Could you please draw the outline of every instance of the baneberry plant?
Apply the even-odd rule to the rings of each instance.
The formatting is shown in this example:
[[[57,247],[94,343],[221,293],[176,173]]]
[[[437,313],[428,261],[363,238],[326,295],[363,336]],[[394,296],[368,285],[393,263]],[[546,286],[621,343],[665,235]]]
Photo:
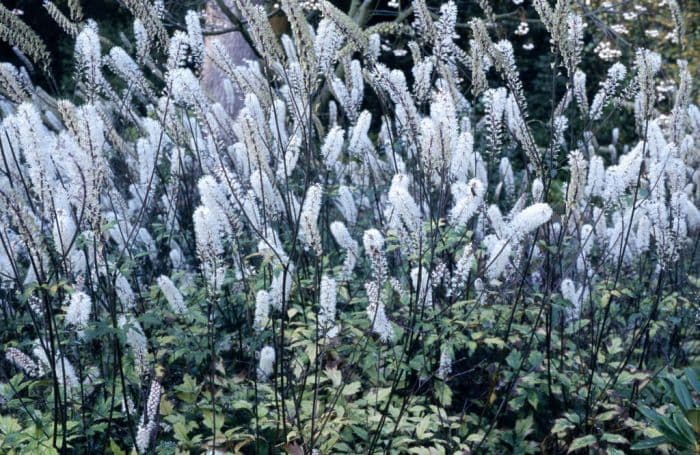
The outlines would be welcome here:
[[[134,15],[133,32],[120,46],[101,36],[97,22],[82,19],[73,0],[69,17],[50,1],[45,8],[75,41],[75,94],[52,97],[33,83],[25,67],[0,64],[2,121],[0,127],[0,262],[3,368],[0,377],[0,448],[11,453],[188,453],[507,453],[559,452],[591,449],[622,454],[634,440],[652,436],[637,412],[641,403],[656,404],[644,388],[661,369],[697,362],[697,249],[700,226],[700,109],[694,104],[691,71],[682,59],[671,70],[667,56],[644,46],[626,53],[592,45],[599,12],[570,1],[511,2],[531,18],[517,25],[516,36],[527,36],[532,25],[548,36],[550,109],[534,117],[519,65],[523,52],[503,36],[501,4],[479,1],[483,14],[463,21],[455,2],[396,4],[390,20],[380,20],[368,2],[354,2],[347,13],[326,0],[282,1],[277,7],[289,23],[283,34],[272,29],[267,8],[246,0],[216,3],[253,48],[257,58],[239,62],[191,10],[177,28],[165,24],[163,1],[129,0],[123,3]],[[45,59],[39,36],[0,9],[4,37],[29,61]],[[223,83],[242,106],[219,99],[202,82],[205,65],[216,65]],[[610,63],[598,85],[589,80],[584,63],[594,53]],[[674,0],[669,9],[681,54],[684,40],[683,16]]]

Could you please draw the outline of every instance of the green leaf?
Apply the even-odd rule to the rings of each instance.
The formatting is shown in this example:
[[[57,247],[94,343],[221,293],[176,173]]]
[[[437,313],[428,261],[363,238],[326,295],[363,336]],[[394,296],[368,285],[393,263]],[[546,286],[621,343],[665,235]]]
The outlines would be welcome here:
[[[527,418],[518,420],[515,425],[515,433],[524,439],[524,437],[532,431],[533,423],[533,416],[530,414]]]
[[[505,343],[501,338],[495,337],[487,337],[489,338],[485,338],[482,340],[485,344],[494,346],[498,348],[502,348],[505,347]]]
[[[126,455],[126,451],[125,453],[117,444],[114,440],[110,439],[110,450],[113,455]]]
[[[449,386],[440,380],[435,383],[435,390],[437,397],[439,401],[443,406],[447,407],[451,405],[452,397],[452,392]]]
[[[528,395],[527,400],[534,409],[538,409],[539,401],[539,399],[537,393],[533,391],[532,391],[528,393]]]
[[[173,425],[174,436],[176,440],[180,442],[184,442],[189,440],[188,430],[184,422],[178,422]]]
[[[596,421],[602,422],[611,420],[619,414],[619,412],[615,410],[610,410],[612,411],[607,411],[597,415],[595,419],[596,419]]]
[[[359,381],[355,381],[343,387],[342,395],[347,396],[348,396],[352,395],[356,393],[361,389],[361,385]]]
[[[650,421],[655,425],[658,426],[658,423],[662,417],[660,414],[659,414],[654,410],[645,406],[639,406],[638,410],[642,414]]]
[[[575,439],[571,444],[567,453],[570,453],[576,450],[582,449],[596,443],[596,437],[593,435],[588,435]]]
[[[565,418],[558,418],[560,419],[556,419],[555,423],[551,430],[551,434],[561,433],[569,429],[574,428],[575,428],[575,425],[567,419]]]
[[[693,428],[696,433],[700,434],[700,411],[699,407],[694,409],[690,409],[685,412],[685,416]]]
[[[662,436],[658,437],[643,440],[632,445],[630,450],[645,450],[654,448],[662,444],[666,443],[666,438]]]
[[[22,428],[18,420],[13,417],[8,417],[0,416],[0,434],[6,435],[10,436],[20,432]]]
[[[620,435],[616,434],[608,433],[604,433],[601,438],[604,441],[613,444],[629,444],[629,441],[624,437]]]
[[[513,369],[517,369],[519,367],[522,357],[519,351],[515,350],[512,350],[508,356],[506,357],[506,361],[509,366]]]
[[[672,379],[673,384],[673,388],[674,394],[676,398],[677,403],[682,407],[684,411],[693,408],[693,402],[689,392],[684,384],[677,378]]]
[[[421,440],[433,437],[433,433],[427,431],[432,423],[430,419],[424,417],[416,426],[416,437]]]
[[[681,433],[674,422],[670,418],[666,416],[660,416],[657,425],[658,430],[673,444],[680,447],[685,447],[688,443],[687,438],[683,435]]]
[[[693,368],[687,368],[685,371],[686,376],[691,385],[698,394],[700,394],[700,378],[699,380],[697,374]]]
[[[684,416],[679,412],[673,412],[672,419],[676,429],[681,435],[684,439],[685,443],[684,446],[690,448],[695,446],[696,440],[695,435],[692,428],[690,424]]]

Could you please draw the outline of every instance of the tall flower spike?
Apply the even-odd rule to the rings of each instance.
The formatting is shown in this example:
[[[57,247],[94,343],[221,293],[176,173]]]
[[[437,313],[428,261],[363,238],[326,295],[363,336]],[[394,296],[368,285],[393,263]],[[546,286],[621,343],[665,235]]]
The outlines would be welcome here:
[[[273,218],[284,210],[284,203],[281,196],[265,172],[261,172],[259,169],[250,174],[250,184],[261,206],[264,207],[268,216]]]
[[[126,335],[126,342],[133,354],[135,363],[135,369],[138,375],[144,374],[148,368],[147,360],[148,354],[148,341],[141,326],[137,320],[127,316],[121,315],[118,320],[118,326],[122,329],[127,330]]]
[[[635,64],[637,72],[636,80],[638,85],[638,91],[635,100],[635,111],[638,127],[641,131],[645,122],[651,116],[656,97],[655,75],[660,70],[661,64],[661,59],[660,55],[652,51],[645,49],[638,49],[636,55]]]
[[[455,267],[454,273],[452,277],[448,291],[448,296],[459,296],[466,286],[468,277],[471,270],[474,257],[472,247],[468,243],[465,247]]]
[[[588,165],[581,152],[576,149],[569,154],[569,159],[570,177],[568,187],[567,185],[566,203],[567,213],[577,209],[580,202],[584,197],[586,181],[586,173]]]
[[[551,219],[553,212],[550,206],[545,203],[536,203],[526,208],[518,213],[509,224],[508,230],[512,238],[519,239],[546,223]]]
[[[144,26],[142,21],[138,18],[136,18],[133,23],[133,31],[135,39],[136,48],[136,52],[137,58],[139,62],[143,62],[150,52],[150,41],[147,30]]]
[[[345,132],[344,129],[338,126],[334,126],[327,134],[322,147],[321,152],[324,158],[325,163],[327,167],[334,170],[338,173],[340,163],[339,160],[342,150],[344,141],[344,136]]]
[[[459,182],[454,183],[451,189],[453,198],[455,202],[453,207],[450,211],[449,215],[450,221],[455,227],[461,227],[465,226],[476,212],[483,202],[485,191],[484,186],[480,180],[476,179],[472,179],[466,184]]]
[[[589,105],[586,90],[586,83],[587,77],[586,73],[580,70],[576,70],[573,80],[573,93],[575,97],[580,109],[585,115],[589,110]]]
[[[503,238],[507,236],[506,225],[503,219],[503,215],[497,205],[492,204],[487,208],[486,214],[492,228],[496,234],[499,238]]]
[[[356,223],[358,211],[352,192],[349,187],[342,185],[338,189],[338,194],[335,200],[336,206],[345,219],[348,224],[352,226]]]
[[[336,316],[336,300],[337,296],[336,283],[334,279],[324,275],[321,280],[319,303],[320,301],[320,308],[318,316],[318,322],[320,334],[328,338],[333,338],[338,335],[340,328],[335,322]]]
[[[185,304],[183,295],[170,278],[164,275],[162,275],[157,278],[157,283],[159,287],[174,314],[183,315],[188,310]]]
[[[269,315],[271,303],[271,298],[269,293],[264,290],[259,290],[256,295],[255,310],[254,321],[253,325],[256,331],[262,331],[266,326],[269,320]]]
[[[352,237],[344,224],[339,221],[335,221],[330,225],[331,233],[336,241],[346,252],[346,256],[342,268],[341,275],[341,280],[347,280],[352,276],[352,272],[355,266],[359,252],[359,245]]]
[[[525,121],[522,110],[513,94],[509,94],[506,103],[506,116],[508,127],[511,132],[522,146],[530,162],[537,165],[540,161],[538,150],[530,130]]]
[[[187,36],[193,64],[194,64],[196,68],[201,68],[204,61],[204,57],[205,49],[199,14],[196,12],[191,10],[186,13],[185,19],[187,31]]]
[[[581,55],[583,48],[583,41],[585,26],[582,17],[570,11],[567,16],[566,25],[567,32],[566,41],[564,46],[562,52],[569,74],[575,73],[576,68],[581,61]]]
[[[302,207],[300,221],[300,238],[308,248],[313,249],[316,255],[320,256],[322,252],[321,236],[317,224],[322,201],[322,188],[320,184],[315,184],[308,188]]]
[[[167,81],[171,95],[176,103],[180,103],[188,107],[196,109],[200,115],[204,115],[207,111],[206,107],[208,104],[199,82],[190,69],[186,68],[177,68],[168,72]]]
[[[388,199],[391,204],[392,216],[397,224],[399,222],[405,226],[408,231],[415,234],[419,232],[421,221],[421,212],[419,207],[408,191],[409,177],[404,174],[397,174],[393,177],[392,182],[388,195]]]
[[[515,192],[515,180],[512,166],[509,159],[507,157],[503,157],[500,162],[499,167],[499,171],[501,182],[506,190],[506,194],[512,197]]]
[[[601,87],[594,97],[589,114],[591,120],[599,120],[602,115],[604,107],[606,106],[615,92],[620,82],[625,78],[627,70],[623,64],[617,62],[609,68],[606,80],[602,83]]]
[[[132,309],[136,302],[136,297],[131,286],[129,282],[123,274],[118,270],[116,272],[115,286],[115,290],[119,299],[119,300],[126,309]]]
[[[84,27],[77,37],[75,44],[75,53],[77,68],[81,78],[86,84],[89,90],[94,93],[102,89],[105,83],[101,70],[102,59],[99,38],[94,21],[89,24]]]
[[[433,305],[432,290],[430,284],[430,273],[423,267],[414,267],[411,271],[411,277],[413,288],[419,291],[417,298],[418,306],[425,308],[431,308]]]
[[[452,371],[452,358],[449,350],[444,346],[441,351],[438,370],[436,374],[438,378],[442,380],[446,380]]]
[[[537,178],[533,181],[531,191],[532,191],[532,195],[534,202],[542,202],[544,195],[544,186],[542,180]]]
[[[241,15],[254,46],[260,53],[267,55],[274,61],[280,62],[284,61],[284,53],[272,28],[266,12],[263,6],[240,0],[234,0],[234,3]]]
[[[589,197],[592,196],[602,196],[605,188],[605,169],[602,157],[596,155],[592,155],[590,160],[586,185],[584,191],[585,196]]]
[[[577,318],[579,316],[583,302],[586,296],[583,287],[577,288],[572,280],[567,278],[562,281],[560,288],[563,298],[571,303],[573,307],[568,311],[569,319]]]
[[[75,369],[70,361],[62,355],[58,354],[56,357],[54,365],[55,369],[54,373],[62,389],[65,383],[67,390],[62,390],[62,392],[70,396],[74,393],[76,388],[80,387],[80,382]],[[36,345],[32,352],[33,356],[39,360],[41,371],[49,371],[52,367],[46,352],[40,345],[37,339],[35,343]]]
[[[488,133],[489,151],[490,155],[496,157],[500,154],[502,130],[503,121],[507,96],[507,90],[503,87],[496,89],[487,89],[484,95],[484,100],[487,114],[486,119],[488,127]]]
[[[160,397],[162,390],[160,383],[156,380],[152,380],[145,408],[140,420],[136,436],[136,446],[141,453],[146,453],[152,442],[155,438],[159,417],[160,405]]]
[[[144,75],[136,62],[129,56],[125,50],[120,47],[116,46],[110,49],[108,63],[111,69],[115,72],[126,82],[128,86],[138,91],[142,94],[148,96],[152,96],[153,94]]]
[[[268,380],[272,375],[274,371],[274,365],[276,357],[275,351],[272,346],[266,346],[261,349],[259,356],[259,362],[257,372],[258,380],[264,382]]]
[[[388,276],[388,268],[386,258],[383,251],[384,245],[384,239],[381,233],[375,229],[371,229],[364,232],[363,241],[363,245],[366,253],[369,258],[375,281],[379,283],[384,283]]]
[[[290,264],[286,273],[283,271],[273,277],[269,293],[272,307],[278,310],[282,310],[285,302],[289,300],[292,287],[294,272],[294,268],[293,264]]]
[[[424,102],[429,94],[432,83],[431,79],[434,66],[432,58],[424,58],[415,64],[412,69],[412,73],[414,78],[413,89],[414,95],[419,103]]]
[[[5,359],[21,370],[28,376],[34,378],[42,376],[44,374],[44,370],[41,364],[37,364],[33,359],[16,348],[10,346],[5,353]]]
[[[65,320],[67,324],[75,326],[79,330],[85,328],[89,322],[92,309],[92,301],[88,295],[81,291],[77,291],[72,294],[68,300],[68,305],[66,311]]]
[[[434,22],[435,35],[434,35],[434,55],[438,58],[446,62],[450,61],[455,51],[454,39],[458,38],[455,29],[457,18],[457,8],[454,2],[451,0],[442,4],[440,8],[440,15],[438,21]]]
[[[324,17],[319,23],[316,31],[316,35],[314,39],[314,51],[318,59],[319,71],[323,74],[327,74],[331,70],[332,66],[336,59],[336,55],[345,40],[334,21]]]
[[[487,249],[486,275],[489,280],[497,280],[505,271],[510,262],[510,256],[512,252],[512,248],[508,240],[509,239],[500,239],[493,235],[490,235],[484,238],[484,243]]]
[[[386,315],[384,304],[380,301],[380,289],[376,282],[367,282],[365,286],[368,298],[367,315],[372,327],[372,331],[378,335],[381,341],[385,343],[393,341],[394,335],[393,328]]]

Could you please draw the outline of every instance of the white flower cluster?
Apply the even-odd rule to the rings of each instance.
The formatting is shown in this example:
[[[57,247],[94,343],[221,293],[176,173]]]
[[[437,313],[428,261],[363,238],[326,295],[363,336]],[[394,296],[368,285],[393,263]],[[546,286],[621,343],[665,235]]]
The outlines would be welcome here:
[[[170,278],[164,275],[157,278],[157,283],[173,313],[180,315],[184,314],[187,310],[183,295]]]
[[[407,332],[416,346],[425,340],[411,325],[440,324],[439,332],[458,329],[444,322],[456,307],[512,304],[514,287],[531,298],[559,293],[569,309],[563,325],[590,316],[588,303],[613,274],[622,280],[642,269],[658,275],[686,258],[685,247],[700,230],[700,152],[700,109],[693,105],[690,64],[679,62],[680,76],[670,110],[656,102],[664,61],[656,52],[639,48],[632,63],[614,62],[599,87],[589,87],[594,77],[582,68],[587,15],[580,15],[573,2],[532,0],[568,81],[544,120],[531,119],[513,43],[494,40],[490,21],[476,18],[469,22],[471,41],[459,40],[456,5],[447,1],[435,15],[422,0],[413,2],[414,29],[402,50],[413,62],[410,75],[379,60],[385,34],[404,32],[403,24],[386,24],[366,32],[326,1],[312,5],[321,15],[315,27],[308,24],[298,2],[281,2],[292,31],[277,38],[264,7],[234,1],[261,61],[236,62],[221,43],[205,43],[199,13],[188,11],[182,29],[167,39],[149,19],[159,8],[147,2],[150,13],[133,22],[135,45],[111,48],[103,59],[96,26],[87,21],[75,40],[81,107],[66,101],[45,103],[20,70],[0,65],[0,82],[12,100],[0,125],[0,148],[7,159],[0,174],[0,274],[3,295],[20,295],[30,284],[44,290],[58,282],[76,283],[59,325],[83,331],[91,320],[115,321],[126,342],[126,359],[140,380],[152,369],[147,333],[157,329],[146,314],[161,309],[151,301],[162,293],[178,327],[197,318],[195,298],[207,299],[209,328],[215,333],[222,321],[247,321],[237,328],[256,342],[245,351],[251,374],[266,383],[277,371],[291,378],[308,365],[289,365],[300,343],[290,344],[290,333],[314,333],[329,347],[361,334],[383,354],[401,345]],[[38,363],[11,347],[4,357],[33,378],[52,368],[73,390],[80,383],[66,352],[33,351]],[[200,79],[205,57],[218,66],[227,82],[243,95],[237,112],[210,98]],[[154,379],[135,439],[141,453],[152,447],[162,386]],[[449,337],[434,353],[432,375],[448,381],[458,353]],[[594,50],[604,61],[622,60],[622,53],[605,40]],[[122,98],[101,72],[105,65],[130,87]],[[608,125],[609,115],[628,108],[636,116],[632,125]],[[33,318],[48,309],[31,303],[27,310]],[[528,35],[529,23],[522,21],[514,34]],[[613,126],[612,141],[598,133]],[[330,355],[316,358],[320,366]]]
[[[33,359],[18,349],[10,346],[5,352],[5,359],[21,370],[30,377],[35,378],[39,377],[45,374],[44,370],[41,364],[37,364]]]
[[[72,294],[68,300],[68,306],[67,304],[65,319],[67,324],[75,326],[78,329],[83,329],[88,325],[92,309],[92,301],[88,295],[81,291],[77,291]]]
[[[136,447],[139,452],[146,453],[152,442],[155,438],[159,419],[160,409],[160,402],[162,390],[161,383],[154,379],[151,383],[147,400],[137,428],[136,439]]]
[[[334,279],[324,275],[321,280],[319,295],[319,301],[320,308],[318,316],[318,322],[320,333],[329,338],[333,338],[338,335],[340,328],[335,322],[336,316],[336,296],[337,294],[336,283]]]
[[[259,360],[257,372],[258,380],[263,381],[267,381],[272,375],[274,371],[274,367],[276,356],[274,348],[271,346],[266,346],[261,349],[259,356]]]

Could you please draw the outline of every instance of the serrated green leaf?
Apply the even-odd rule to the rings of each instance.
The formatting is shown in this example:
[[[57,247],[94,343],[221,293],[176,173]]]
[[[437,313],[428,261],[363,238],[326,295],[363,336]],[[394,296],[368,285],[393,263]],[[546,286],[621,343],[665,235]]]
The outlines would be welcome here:
[[[556,420],[554,425],[551,430],[551,433],[561,433],[567,430],[575,427],[570,421],[564,418],[561,418]]]
[[[447,407],[451,405],[452,397],[452,391],[449,386],[445,383],[441,381],[437,381],[435,384],[435,389],[437,397],[439,401],[443,406]]]
[[[343,388],[342,395],[347,396],[348,396],[352,395],[356,393],[361,389],[361,385],[359,381],[355,381],[347,385]]]

